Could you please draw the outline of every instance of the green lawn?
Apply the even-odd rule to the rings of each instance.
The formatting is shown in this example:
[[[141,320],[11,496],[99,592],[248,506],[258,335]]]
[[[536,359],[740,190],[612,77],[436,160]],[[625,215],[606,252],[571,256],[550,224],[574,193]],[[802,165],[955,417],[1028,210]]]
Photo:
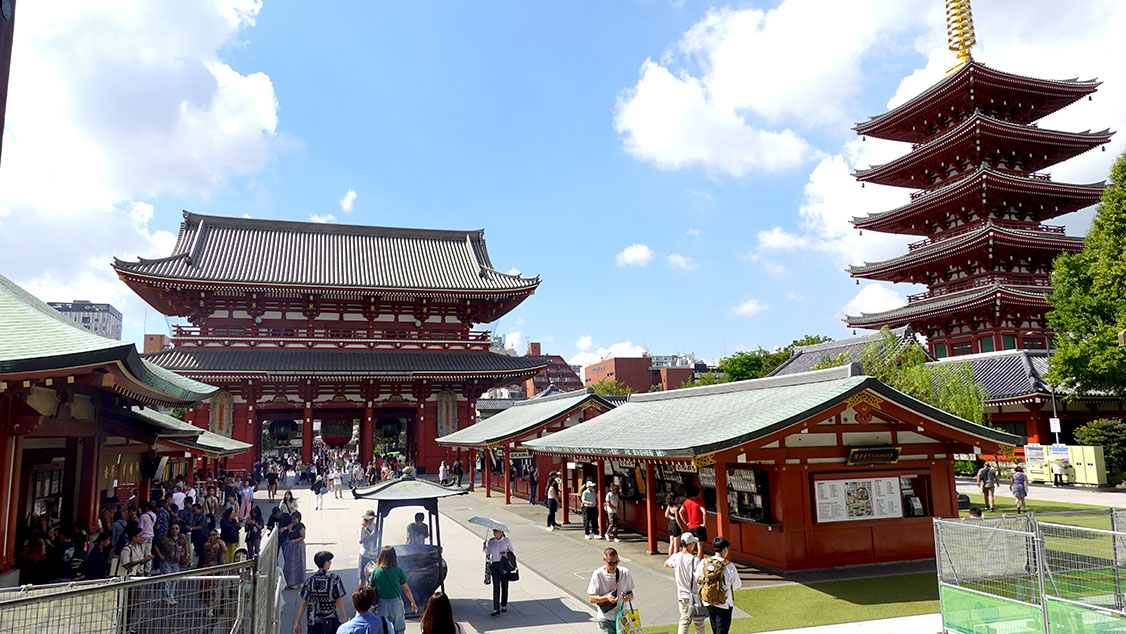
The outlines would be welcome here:
[[[868,579],[819,583],[804,585],[789,585],[736,591],[735,604],[754,618],[734,619],[730,634],[738,634],[906,616],[939,612],[936,576],[925,573]],[[644,628],[648,632],[676,632],[676,624]]]
[[[1083,514],[1057,515],[1040,517],[1041,521],[1062,524],[1109,530],[1109,515]],[[1058,513],[1072,511],[1104,510],[1108,507],[1037,500],[1030,497],[1026,499],[1028,509],[1036,514]],[[1014,498],[997,496],[995,500],[996,512],[989,512],[984,510],[984,499],[981,493],[969,494],[971,505],[982,509],[985,517],[994,517],[1002,514],[1013,515],[1017,514]],[[960,513],[961,517],[968,517],[968,509],[962,509]]]

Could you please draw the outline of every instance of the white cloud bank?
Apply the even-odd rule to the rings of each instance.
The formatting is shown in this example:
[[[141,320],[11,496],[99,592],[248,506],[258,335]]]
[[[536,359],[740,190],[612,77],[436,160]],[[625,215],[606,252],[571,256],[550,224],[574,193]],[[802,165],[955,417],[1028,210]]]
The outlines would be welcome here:
[[[253,26],[261,2],[232,0],[206,3],[84,2],[21,3],[18,53],[13,56],[0,183],[0,209],[6,210],[0,241],[0,270],[44,299],[63,300],[79,297],[114,303],[124,314],[127,333],[144,311],[141,301],[117,280],[109,266],[113,256],[127,258],[167,256],[175,236],[149,228],[155,210],[144,200],[163,195],[207,195],[225,186],[230,176],[254,173],[266,167],[278,146],[278,105],[271,80],[263,73],[241,74],[219,59],[219,50],[238,41],[240,32]]]
[[[769,307],[757,299],[751,298],[731,308],[728,314],[733,317],[751,317],[765,312]]]
[[[655,254],[651,248],[644,244],[635,243],[627,247],[615,256],[615,262],[617,266],[647,266],[653,258]]]
[[[676,253],[667,256],[667,260],[670,266],[673,268],[687,271],[696,268],[698,265],[691,257]]]
[[[353,211],[354,205],[357,195],[356,191],[353,189],[349,189],[344,196],[339,202],[342,211],[347,214],[351,213]]]
[[[630,341],[619,342],[607,347],[600,347],[592,351],[588,349],[594,345],[587,335],[579,339],[578,343],[587,343],[585,347],[580,347],[581,351],[569,358],[568,363],[572,365],[579,365],[584,367],[605,359],[617,357],[640,357],[648,354],[648,350],[641,346],[637,346]],[[579,377],[585,381],[585,374]]]

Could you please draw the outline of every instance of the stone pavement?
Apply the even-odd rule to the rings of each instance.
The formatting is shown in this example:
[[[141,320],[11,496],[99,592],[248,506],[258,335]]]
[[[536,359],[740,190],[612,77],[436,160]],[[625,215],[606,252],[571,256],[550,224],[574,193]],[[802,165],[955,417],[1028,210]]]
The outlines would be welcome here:
[[[1082,504],[1107,507],[1126,507],[1126,489],[1106,487],[1098,488],[1079,486],[1054,487],[1048,484],[1030,483],[1027,500],[1030,509],[1035,511],[1035,502],[1039,500],[1055,502]],[[957,493],[973,494],[981,493],[973,478],[957,478]],[[996,488],[997,497],[1013,498],[1006,481]]]
[[[593,607],[587,602],[586,587],[593,569],[599,565],[606,541],[585,540],[576,514],[563,530],[548,532],[544,529],[546,508],[515,499],[506,507],[502,495],[486,498],[481,491],[440,501],[442,542],[449,570],[445,585],[457,618],[469,632],[542,629],[544,634],[556,632],[596,632]],[[362,513],[375,503],[353,499],[347,490],[344,499],[335,499],[328,493],[324,510],[313,510],[313,496],[306,486],[291,488],[298,500],[307,529],[307,564],[311,575],[314,553],[325,548],[334,553],[333,571],[341,575],[349,593],[358,585],[358,530]],[[635,603],[646,625],[674,624],[678,618],[672,574],[662,566],[666,555],[648,555],[644,536],[622,532],[622,542],[614,544],[626,566],[633,572],[637,586]],[[510,584],[509,612],[498,617],[491,617],[491,587],[483,584],[482,528],[467,522],[474,515],[488,516],[507,524],[521,565],[521,581]],[[749,567],[740,567],[745,588],[933,571],[933,561],[913,564],[841,569],[783,576]],[[897,619],[792,631],[807,634],[862,632],[866,634],[934,632],[938,629],[921,617],[909,617],[917,621]],[[403,508],[391,513],[385,543],[401,542],[415,509]],[[281,631],[291,632],[300,600],[296,590],[286,590]],[[263,489],[255,497],[267,515],[270,507]],[[418,634],[417,618],[408,619],[408,633]],[[345,600],[349,615],[353,613],[349,598]],[[422,610],[426,598],[416,597]],[[286,488],[279,486],[279,498]],[[747,616],[737,609],[737,617]]]

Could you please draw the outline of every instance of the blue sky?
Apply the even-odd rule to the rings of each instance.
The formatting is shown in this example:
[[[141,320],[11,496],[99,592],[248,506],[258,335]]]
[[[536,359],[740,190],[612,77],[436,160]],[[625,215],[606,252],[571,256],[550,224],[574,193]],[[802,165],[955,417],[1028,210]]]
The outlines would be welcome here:
[[[859,188],[848,172],[907,152],[905,145],[859,140],[849,127],[936,82],[955,61],[946,47],[941,0],[846,2],[807,0],[715,4],[651,0],[594,3],[337,2],[299,5],[216,0],[208,3],[64,3],[48,11],[29,2],[20,5],[0,181],[0,271],[46,299],[111,301],[126,313],[125,338],[163,329],[163,321],[120,284],[109,269],[110,258],[167,255],[184,209],[207,214],[433,228],[484,229],[495,266],[544,278],[539,292],[493,327],[522,351],[530,339],[576,362],[645,348],[655,354],[690,352],[711,360],[739,349],[779,346],[808,333],[845,337],[844,313],[894,307],[913,288],[854,282],[841,270],[849,263],[895,256],[910,239],[856,234],[846,219],[899,205],[908,192],[886,187]],[[1066,129],[1123,128],[1126,72],[1118,68],[1126,10],[1110,0],[1061,16],[1051,1],[1003,0],[975,6],[980,61],[1006,70],[1049,77],[1098,76],[1106,82],[1099,94],[1042,123]],[[1100,181],[1120,149],[1117,139],[1105,153],[1091,153],[1051,170],[1058,180]],[[1084,233],[1090,211],[1064,219],[1073,232]],[[355,191],[350,212],[340,201]]]

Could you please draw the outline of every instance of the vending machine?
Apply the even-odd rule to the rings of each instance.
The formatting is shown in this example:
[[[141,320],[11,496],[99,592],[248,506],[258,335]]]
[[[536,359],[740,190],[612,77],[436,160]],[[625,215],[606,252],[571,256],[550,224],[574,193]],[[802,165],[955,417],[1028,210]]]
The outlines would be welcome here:
[[[1025,466],[1028,478],[1030,482],[1051,482],[1052,478],[1047,458],[1047,448],[1038,444],[1029,444],[1024,447],[1024,451],[1026,462]]]

